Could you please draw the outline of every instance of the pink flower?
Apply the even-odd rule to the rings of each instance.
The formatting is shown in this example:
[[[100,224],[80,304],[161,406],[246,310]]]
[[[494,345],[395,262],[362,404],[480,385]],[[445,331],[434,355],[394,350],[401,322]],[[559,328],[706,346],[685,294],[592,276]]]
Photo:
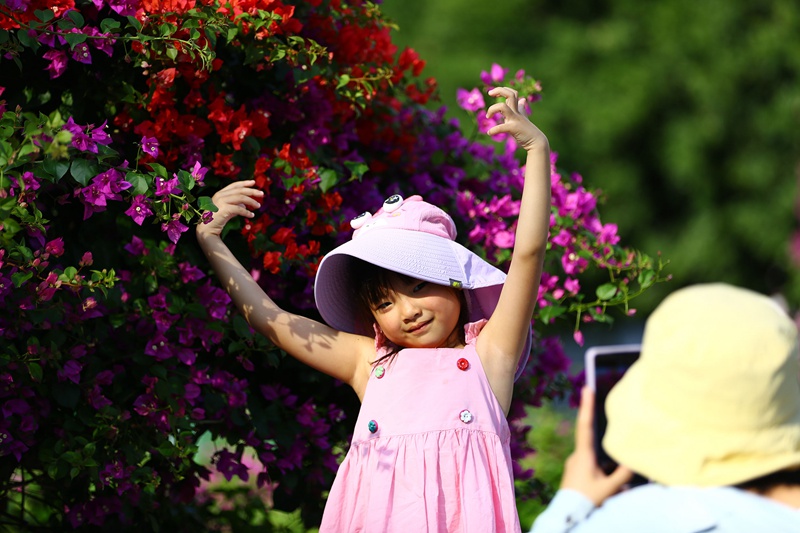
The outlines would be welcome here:
[[[36,290],[41,301],[48,301],[52,299],[55,293],[61,287],[61,281],[58,280],[58,275],[54,272],[50,272],[45,280],[39,284]]]
[[[485,104],[482,93],[477,89],[475,88],[470,91],[466,91],[465,89],[457,89],[457,102],[459,106],[466,111],[475,112],[485,107]]]
[[[557,236],[551,239],[552,243],[562,247],[566,247],[570,243],[572,239],[572,235],[566,230],[562,229]]]
[[[480,78],[483,83],[490,86],[496,86],[503,82],[508,71],[508,69],[504,68],[497,63],[493,63],[489,72],[485,71],[481,71]]]
[[[618,225],[609,223],[604,225],[598,236],[598,244],[607,245],[605,244],[612,245],[617,244],[621,238],[617,235]]]
[[[582,331],[578,330],[573,333],[573,338],[576,343],[580,346],[584,346],[584,336]]]
[[[64,252],[64,242],[62,236],[48,242],[45,247],[45,251],[50,254],[56,257],[60,257]]]

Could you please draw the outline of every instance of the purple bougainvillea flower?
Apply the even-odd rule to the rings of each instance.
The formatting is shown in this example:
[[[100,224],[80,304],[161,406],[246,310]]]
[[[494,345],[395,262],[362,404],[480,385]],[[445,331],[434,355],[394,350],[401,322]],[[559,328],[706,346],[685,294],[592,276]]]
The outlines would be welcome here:
[[[188,262],[182,262],[178,264],[181,280],[184,284],[189,283],[202,279],[206,275],[197,267]]]
[[[171,358],[173,355],[171,347],[167,338],[162,333],[158,333],[147,342],[144,352],[146,354],[154,357],[158,360],[163,360]]]
[[[7,7],[13,11],[26,11],[30,4],[30,0],[7,0],[5,3]]]
[[[84,42],[85,43],[80,43],[75,46],[72,51],[72,57],[74,60],[84,64],[92,64],[92,59],[90,51],[88,44]]]
[[[135,235],[134,235],[130,243],[126,245],[123,249],[131,254],[135,256],[146,255],[149,253],[142,239]]]
[[[83,365],[79,362],[75,360],[69,360],[64,365],[57,373],[59,380],[62,381],[69,380],[78,385],[80,381],[80,375]]]
[[[222,319],[225,315],[228,309],[228,305],[231,300],[227,292],[214,286],[209,282],[198,288],[197,292],[198,300],[207,310],[210,316],[215,319]]]
[[[217,471],[223,475],[227,481],[231,481],[234,475],[238,476],[244,482],[248,481],[249,477],[249,473],[246,467],[239,461],[235,455],[228,450],[224,450],[217,451],[214,457],[214,461],[216,465]]]
[[[59,77],[63,74],[67,67],[68,58],[66,53],[61,50],[50,50],[44,54],[43,58],[51,61],[45,69],[45,70],[49,71],[51,80]]]
[[[118,14],[122,16],[132,16],[136,15],[137,8],[139,5],[139,0],[108,0],[108,4],[110,8]]]
[[[105,130],[106,130],[107,121],[104,121],[100,126],[94,127],[89,126],[89,129],[92,141],[98,144],[106,145],[110,144],[112,140]]]
[[[30,409],[30,405],[24,400],[19,398],[15,398],[7,401],[3,404],[2,411],[4,418],[8,418],[14,415],[21,415],[27,413]]]
[[[196,181],[200,185],[204,185],[204,178],[209,169],[202,166],[198,160],[194,165],[191,170],[191,175]]]
[[[89,41],[95,48],[103,52],[110,57],[113,55],[113,45],[116,41],[109,34],[100,32],[97,28],[91,26],[87,26],[82,29],[82,32],[88,36],[92,37]]]
[[[132,185],[124,179],[125,175],[117,169],[112,168],[104,172],[97,175],[91,181],[98,185],[102,193],[109,199],[121,201],[122,197],[119,193],[132,187]]]
[[[40,185],[39,181],[32,172],[28,171],[23,173],[21,177],[23,185],[25,191],[34,191],[39,189]]]
[[[145,195],[137,195],[134,199],[129,208],[125,212],[125,214],[132,218],[137,225],[141,226],[145,218],[153,214],[153,213],[149,206],[150,201]]]
[[[83,127],[75,123],[73,117],[70,116],[64,124],[63,129],[68,131],[74,135],[83,131],[84,129]]]
[[[162,231],[167,233],[168,238],[174,243],[177,243],[182,233],[187,231],[189,228],[178,220],[175,219],[167,223],[163,223],[161,227]]]
[[[213,219],[213,212],[211,211],[204,211],[201,217],[202,221],[203,224],[207,224],[211,222]]]
[[[161,177],[156,177],[155,182],[156,188],[155,195],[159,197],[165,197],[171,194],[178,194],[181,192],[178,188],[178,180],[177,175],[173,175],[173,178],[169,180],[165,180],[165,179]]]
[[[155,137],[151,137],[143,136],[141,141],[141,145],[143,152],[155,158],[159,156],[159,145],[158,141]]]

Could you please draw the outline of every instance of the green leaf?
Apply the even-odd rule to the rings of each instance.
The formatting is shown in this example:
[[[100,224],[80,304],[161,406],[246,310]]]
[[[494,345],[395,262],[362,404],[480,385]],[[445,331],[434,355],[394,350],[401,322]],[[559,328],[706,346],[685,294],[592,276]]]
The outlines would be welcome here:
[[[69,161],[59,160],[51,158],[46,158],[43,162],[43,166],[47,173],[55,177],[55,181],[57,181],[64,177],[69,169],[70,165]]]
[[[567,311],[567,308],[563,306],[549,305],[540,308],[539,313],[540,320],[544,323],[549,323],[553,320]]]
[[[600,286],[596,289],[596,294],[599,299],[605,301],[612,299],[617,292],[617,286],[612,283],[607,283]]]
[[[99,168],[94,162],[84,159],[74,159],[70,166],[70,172],[73,178],[80,184],[85,187],[90,179],[98,174]]]
[[[347,161],[343,164],[351,171],[351,179],[359,179],[369,170],[369,166],[366,163],[354,161]]]
[[[71,20],[75,23],[76,27],[81,27],[85,24],[84,19],[80,12],[76,10],[68,10],[67,14]]]
[[[17,272],[12,274],[11,278],[15,288],[18,288],[31,278],[33,276],[33,272]]]
[[[340,78],[338,83],[336,89],[339,89],[347,85],[350,81],[350,76],[346,74],[343,74]]]
[[[178,52],[174,47],[167,47],[166,50],[166,55],[171,59],[174,61],[177,58]]]
[[[206,196],[202,196],[197,199],[198,205],[198,209],[202,211],[206,211],[217,212],[218,208],[212,201],[211,197]]]
[[[17,38],[22,45],[28,47],[32,47],[36,44],[36,40],[28,35],[27,31],[20,29],[17,33]]]
[[[28,370],[32,380],[35,382],[41,382],[43,377],[43,371],[42,366],[35,362],[30,362],[26,365],[28,366]]]
[[[67,33],[64,37],[70,46],[71,49],[74,49],[75,46],[86,41],[87,37],[84,33]]]
[[[100,24],[100,28],[103,33],[110,33],[120,28],[120,24],[118,20],[107,18],[102,20]]]
[[[146,193],[149,187],[148,181],[147,181],[145,176],[137,173],[132,172],[127,174],[125,180],[132,185],[132,193],[134,196],[138,195],[142,195]]]
[[[327,192],[331,188],[339,182],[339,177],[336,171],[332,169],[324,169],[319,172],[320,180],[320,188],[323,192]]]
[[[639,284],[642,288],[646,288],[651,286],[654,282],[656,276],[655,272],[651,269],[646,269],[641,272],[638,277],[637,280]]]
[[[162,165],[155,163],[148,163],[152,170],[154,172],[159,176],[166,179],[167,177],[167,172],[166,168]]]
[[[233,319],[233,324],[234,330],[239,337],[246,339],[250,339],[254,336],[249,326],[244,318],[240,315],[235,315]]]
[[[226,38],[228,42],[232,41],[236,36],[237,35],[239,30],[238,27],[233,27],[228,29],[227,33]]]
[[[77,273],[77,269],[73,266],[69,266],[64,269],[63,273],[66,278],[67,282],[72,280],[76,277]]]
[[[43,10],[34,10],[34,14],[37,19],[43,22],[47,22],[53,19],[55,15],[53,11],[49,9]]]
[[[140,32],[142,28],[142,24],[133,16],[128,16],[127,18],[131,26],[138,32]]]

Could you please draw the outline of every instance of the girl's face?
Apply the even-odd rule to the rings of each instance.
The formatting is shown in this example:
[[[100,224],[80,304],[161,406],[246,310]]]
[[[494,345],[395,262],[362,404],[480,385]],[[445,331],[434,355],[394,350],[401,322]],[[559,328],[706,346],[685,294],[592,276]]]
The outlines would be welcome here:
[[[414,279],[392,276],[391,290],[386,291],[385,297],[370,307],[374,318],[386,337],[399,346],[410,348],[462,347],[457,328],[461,307],[461,303],[455,289]]]

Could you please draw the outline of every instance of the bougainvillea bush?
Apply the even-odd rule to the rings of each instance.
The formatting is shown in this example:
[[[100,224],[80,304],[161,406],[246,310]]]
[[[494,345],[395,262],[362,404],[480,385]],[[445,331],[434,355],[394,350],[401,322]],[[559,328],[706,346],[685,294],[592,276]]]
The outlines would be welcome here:
[[[299,364],[253,333],[215,280],[195,242],[192,226],[214,216],[211,194],[232,180],[252,178],[268,194],[256,219],[231,223],[226,240],[270,295],[290,310],[313,316],[312,279],[322,254],[349,237],[348,221],[359,212],[376,209],[389,194],[420,194],[452,212],[463,242],[502,267],[509,258],[522,181],[521,158],[511,140],[486,140],[485,87],[512,83],[534,103],[540,97],[540,86],[521,71],[511,75],[497,64],[482,74],[482,90],[461,91],[458,102],[476,116],[473,130],[448,121],[436,103],[436,82],[420,78],[424,63],[412,50],[396,51],[378,5],[367,1],[191,0],[5,0],[0,3],[0,295],[0,480],[4,501],[0,522],[26,530],[275,530],[279,511],[308,526],[318,523],[326,494],[355,419],[357,399],[347,387]],[[523,406],[571,393],[569,362],[550,328],[566,319],[578,342],[583,321],[611,321],[606,309],[617,305],[629,314],[628,300],[662,278],[661,267],[639,252],[621,247],[615,226],[597,218],[597,194],[583,187],[579,176],[557,172],[554,155],[551,242],[535,322],[537,341],[533,358],[519,384],[511,416],[516,460],[527,455]],[[535,475],[517,470],[521,496],[534,494]]]

